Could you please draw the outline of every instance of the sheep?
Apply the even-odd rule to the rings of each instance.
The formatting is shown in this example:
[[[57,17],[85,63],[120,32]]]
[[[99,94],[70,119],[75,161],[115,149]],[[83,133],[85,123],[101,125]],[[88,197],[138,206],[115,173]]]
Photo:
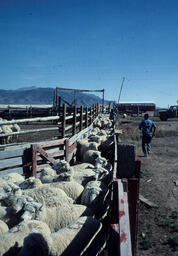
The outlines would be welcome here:
[[[83,157],[83,162],[90,163],[94,165],[96,160],[96,158],[101,156],[101,152],[99,151],[93,150],[90,150],[86,151]]]
[[[3,176],[3,177],[0,178],[0,189],[2,189],[2,187],[6,184],[10,182],[12,183],[16,183],[18,184],[24,181],[24,177],[21,175],[17,173],[13,172],[12,173],[8,173],[8,174]]]
[[[71,204],[72,205],[64,204],[58,207],[48,207],[44,204],[34,202],[30,202],[25,205],[23,215],[20,217],[24,220],[34,219],[42,221],[48,224],[49,228],[50,228],[51,232],[55,232],[60,229],[67,226],[81,216],[92,216],[93,214],[92,210],[87,207],[83,205]]]
[[[84,139],[79,141],[78,142],[79,153],[78,153],[81,157],[81,161],[83,161],[83,155],[84,155],[86,151],[91,150],[98,150],[98,146],[100,145],[95,142],[88,142],[88,140]]]
[[[42,186],[42,183],[40,179],[34,177],[30,177],[28,178],[19,184],[19,187],[24,190],[25,189],[35,188],[38,187]]]
[[[43,168],[41,171],[40,175],[40,179],[42,183],[49,183],[53,182],[53,180],[57,178],[57,175],[55,170],[54,170],[50,167],[45,167],[47,168]]]
[[[103,210],[105,215],[106,211],[105,205],[108,209],[108,205],[106,203],[109,192],[109,190],[105,184],[103,182],[99,181],[89,181],[85,187],[81,197],[81,204],[85,205],[91,208],[94,212],[98,218],[104,217],[103,216]]]
[[[67,195],[69,197],[73,199],[75,201],[73,202],[78,202],[83,191],[84,187],[80,184],[73,180],[72,181],[68,181],[64,182],[62,181],[60,182],[56,182],[49,184],[53,187],[62,189]]]
[[[40,231],[44,231],[44,233],[50,235],[51,232],[48,226],[44,223],[39,221],[34,220],[32,221],[23,222],[11,229],[7,232],[0,235],[0,256],[9,255],[17,255],[23,244],[23,242],[24,238],[28,235],[31,229],[35,228],[35,229]]]
[[[7,225],[4,221],[0,220],[0,235],[8,231],[9,229]]]
[[[62,256],[74,255],[89,256],[98,255],[103,249],[105,245],[105,230],[101,222],[93,218],[89,217],[81,217],[69,226],[49,235],[43,232],[44,231],[39,232],[33,229],[30,234],[25,238],[23,246],[18,255],[21,256],[38,256],[36,255],[45,256],[59,256],[64,255]]]
[[[16,225],[18,224],[22,221],[21,219],[21,215],[24,213],[21,211],[20,210],[17,214],[14,210],[13,207],[10,207],[0,206],[0,220],[4,222],[8,225],[9,228],[11,228]]]
[[[17,185],[13,183],[8,183],[2,187],[4,188],[0,190],[0,202],[5,206],[13,206],[15,204],[16,200],[16,198],[17,198],[22,195],[22,192],[18,185]]]
[[[7,135],[7,136],[2,139],[3,144],[6,144],[11,142],[12,138],[12,136],[8,136],[8,134],[11,134],[12,132],[12,128],[11,130],[10,126],[6,125],[2,125],[1,127],[2,131],[2,135],[3,134]]]
[[[95,167],[91,164],[87,163],[83,163],[81,164],[80,164],[72,166],[73,170],[73,180],[74,180],[78,183],[84,186],[90,181],[93,180],[95,180],[95,175],[96,175],[95,171]]]
[[[58,175],[57,179],[53,180],[56,181],[70,181],[72,178],[73,174],[73,170],[69,163],[64,160],[62,160],[57,163],[58,164],[53,165],[53,169],[57,171],[56,172]]]
[[[73,202],[72,198],[68,197],[65,192],[61,189],[60,188],[52,187],[48,185],[43,185],[43,186],[32,189],[24,190],[24,195],[31,197],[37,202],[43,203],[43,200],[47,206],[50,207],[56,206],[60,205],[64,203],[68,204],[72,204]]]
[[[63,204],[64,203],[68,204],[72,204],[73,200],[67,196],[65,192],[59,188],[55,188],[51,187],[48,185],[44,185],[40,187],[30,189],[22,190],[17,185],[9,183],[2,188],[4,189],[0,191],[0,199],[4,201],[6,206],[15,206],[16,203],[18,198],[23,195],[26,196],[33,198],[36,202],[41,202],[42,204],[45,200],[45,202],[47,206],[51,207]]]

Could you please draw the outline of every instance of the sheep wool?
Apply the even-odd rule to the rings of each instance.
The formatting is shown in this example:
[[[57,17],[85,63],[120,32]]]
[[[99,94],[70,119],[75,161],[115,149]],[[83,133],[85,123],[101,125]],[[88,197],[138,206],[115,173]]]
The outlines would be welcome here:
[[[48,226],[44,223],[39,221],[33,220],[34,221],[23,222],[11,229],[7,232],[0,235],[0,256],[2,256],[6,254],[9,255],[17,255],[21,247],[22,247],[24,238],[29,234],[30,230],[34,228],[37,230],[42,231],[42,229],[45,233],[50,235],[51,232]]]
[[[19,253],[19,256],[32,256],[36,255],[45,256],[59,256],[64,255],[62,256],[77,255],[86,255],[90,256],[97,255],[103,247],[103,243],[104,239],[98,239],[97,240],[97,245],[95,242],[95,238],[101,236],[104,238],[104,232],[102,228],[102,224],[97,220],[93,218],[89,217],[81,217],[72,224],[67,227],[62,229],[57,232],[53,233],[50,235],[38,231],[31,233],[24,239],[24,243],[22,248]]]

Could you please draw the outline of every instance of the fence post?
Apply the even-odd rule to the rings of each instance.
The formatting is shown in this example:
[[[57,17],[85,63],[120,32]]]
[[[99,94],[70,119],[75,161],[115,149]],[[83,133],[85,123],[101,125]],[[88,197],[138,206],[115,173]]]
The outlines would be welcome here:
[[[86,129],[88,126],[88,107],[86,107]]]
[[[31,149],[32,147],[32,167],[33,177],[37,178],[37,157],[36,159],[37,153],[36,155],[37,151],[37,146],[36,145],[32,145]]]
[[[83,106],[81,106],[80,109],[80,132],[83,128]]]
[[[69,159],[69,139],[66,139],[65,142],[65,159],[68,163]]]
[[[76,120],[77,108],[75,104],[74,108],[73,119],[73,135],[77,134],[76,133]]]
[[[92,122],[92,107],[90,107],[90,125]]]
[[[66,104],[63,104],[62,117],[62,135],[61,135],[63,139],[65,137],[65,133],[66,123]]]

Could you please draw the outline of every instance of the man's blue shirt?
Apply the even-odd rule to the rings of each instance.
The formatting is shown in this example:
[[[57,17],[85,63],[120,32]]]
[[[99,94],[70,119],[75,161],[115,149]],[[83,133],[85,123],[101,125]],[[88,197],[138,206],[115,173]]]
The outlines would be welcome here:
[[[143,134],[147,134],[151,136],[152,136],[152,128],[155,127],[156,127],[154,123],[155,122],[150,121],[152,120],[147,119],[145,120],[144,120],[140,123],[139,128],[140,129],[141,129]]]

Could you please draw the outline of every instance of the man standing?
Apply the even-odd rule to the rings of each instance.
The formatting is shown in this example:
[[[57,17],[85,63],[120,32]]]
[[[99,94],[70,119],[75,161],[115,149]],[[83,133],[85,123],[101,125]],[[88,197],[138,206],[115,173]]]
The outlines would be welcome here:
[[[156,126],[153,121],[149,119],[149,115],[147,114],[144,115],[144,120],[140,123],[139,128],[142,132],[142,149],[145,157],[148,157],[146,156],[150,153],[151,147],[151,142],[152,138],[155,134],[156,128]]]

